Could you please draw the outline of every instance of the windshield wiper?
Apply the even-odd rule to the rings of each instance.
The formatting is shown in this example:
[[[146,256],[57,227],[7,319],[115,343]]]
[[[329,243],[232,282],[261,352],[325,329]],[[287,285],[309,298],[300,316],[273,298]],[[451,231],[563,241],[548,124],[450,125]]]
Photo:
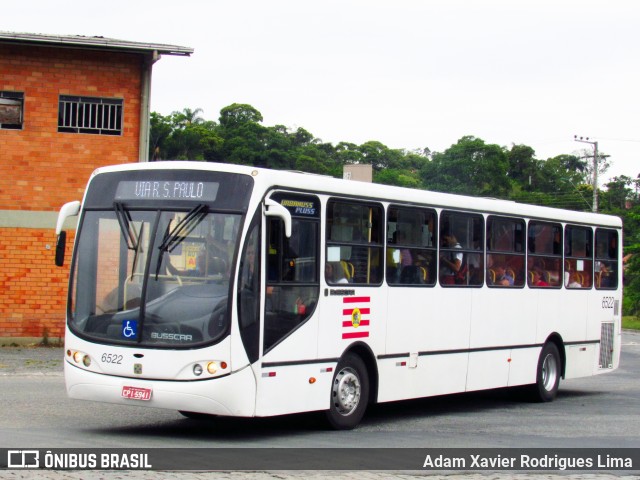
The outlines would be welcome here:
[[[114,202],[114,210],[123,235],[127,243],[127,248],[130,250],[138,250],[139,236],[131,224],[132,220],[129,211],[125,209],[124,205],[119,202]]]
[[[131,278],[133,279],[141,245],[141,240],[144,227],[144,222],[140,226],[139,232],[136,232],[135,228],[132,224],[132,219],[129,211],[125,208],[123,204],[118,202],[114,202],[114,208],[123,236],[127,243],[127,248],[135,252],[132,264]]]
[[[195,228],[204,218],[207,214],[207,205],[200,204],[195,207],[179,222],[171,230],[171,221],[167,226],[162,242],[158,247],[160,251],[158,258],[156,269],[156,281],[158,276],[162,260],[165,252],[172,252]]]

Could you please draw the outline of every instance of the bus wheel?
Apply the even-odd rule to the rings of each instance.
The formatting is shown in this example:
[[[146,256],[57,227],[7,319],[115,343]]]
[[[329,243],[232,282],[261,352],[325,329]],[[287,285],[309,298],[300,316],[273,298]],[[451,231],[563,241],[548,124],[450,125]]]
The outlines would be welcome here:
[[[561,374],[561,360],[557,346],[553,343],[546,343],[541,352],[538,363],[536,384],[532,385],[532,399],[539,402],[548,402],[553,401],[556,396],[558,390]]]
[[[346,430],[354,428],[361,420],[367,407],[369,394],[369,387],[366,366],[360,357],[351,353],[347,353],[338,364],[333,380],[331,391],[330,407],[326,414],[328,421],[333,428],[339,430]]]

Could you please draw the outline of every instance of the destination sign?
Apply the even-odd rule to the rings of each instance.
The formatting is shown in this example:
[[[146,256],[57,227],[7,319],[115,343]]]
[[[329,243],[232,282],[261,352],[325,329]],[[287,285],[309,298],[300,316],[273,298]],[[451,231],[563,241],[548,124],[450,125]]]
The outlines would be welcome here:
[[[182,181],[144,180],[138,181],[119,181],[114,199],[118,201],[135,200],[190,200],[212,202],[216,200],[220,184],[215,182]]]

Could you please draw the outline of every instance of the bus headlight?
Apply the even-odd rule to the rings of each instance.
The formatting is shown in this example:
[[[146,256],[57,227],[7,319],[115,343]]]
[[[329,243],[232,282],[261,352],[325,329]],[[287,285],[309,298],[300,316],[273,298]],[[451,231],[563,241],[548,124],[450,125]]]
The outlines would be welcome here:
[[[87,354],[83,352],[79,351],[74,351],[68,350],[67,352],[67,356],[71,357],[75,363],[82,363],[85,367],[89,367],[91,364],[91,357]]]
[[[194,363],[191,368],[191,373],[195,376],[201,376],[203,373],[206,376],[216,376],[225,373],[224,371],[229,367],[226,361],[216,360],[203,360],[196,363]]]

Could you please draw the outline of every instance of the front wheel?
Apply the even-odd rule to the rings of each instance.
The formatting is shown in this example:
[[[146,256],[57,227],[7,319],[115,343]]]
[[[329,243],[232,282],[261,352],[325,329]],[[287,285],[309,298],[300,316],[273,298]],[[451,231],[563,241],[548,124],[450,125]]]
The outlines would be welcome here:
[[[554,400],[558,390],[562,369],[560,355],[557,346],[553,343],[546,343],[541,352],[538,363],[537,372],[536,383],[531,386],[532,400],[540,402],[549,402]]]
[[[366,366],[360,357],[351,353],[347,353],[338,364],[333,380],[330,395],[330,406],[326,414],[328,421],[333,428],[339,430],[353,429],[361,420],[367,407],[369,398],[369,385]]]

